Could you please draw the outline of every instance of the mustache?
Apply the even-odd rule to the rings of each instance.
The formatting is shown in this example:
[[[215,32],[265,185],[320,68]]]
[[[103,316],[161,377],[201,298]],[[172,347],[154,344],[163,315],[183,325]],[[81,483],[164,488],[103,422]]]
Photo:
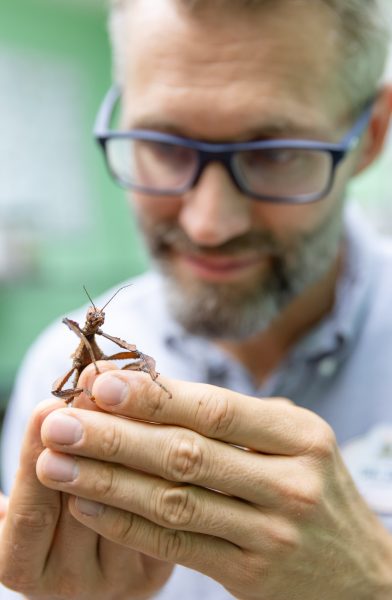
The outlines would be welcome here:
[[[150,237],[150,248],[154,255],[161,255],[166,253],[173,249],[189,254],[216,255],[217,252],[230,256],[235,256],[242,253],[250,251],[255,251],[260,254],[267,254],[281,257],[285,250],[283,246],[271,233],[266,231],[250,232],[229,240],[222,244],[213,247],[204,245],[195,244],[186,234],[181,228],[176,225],[165,223],[160,223],[154,227],[153,236]]]

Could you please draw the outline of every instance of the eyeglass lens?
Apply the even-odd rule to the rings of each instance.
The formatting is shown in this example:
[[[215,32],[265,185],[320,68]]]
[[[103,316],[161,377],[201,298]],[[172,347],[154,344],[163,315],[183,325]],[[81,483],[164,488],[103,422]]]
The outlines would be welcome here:
[[[236,152],[232,154],[231,167],[234,175],[244,188],[252,193],[273,198],[303,196],[320,193],[328,186],[333,162],[329,153],[315,150],[292,148],[280,148],[278,149],[255,149]],[[146,140],[123,138],[110,138],[107,144],[107,156],[112,171],[118,179],[130,187],[135,186],[153,190],[170,190],[175,192],[185,188],[193,179],[198,169],[199,159],[197,150],[176,144]]]

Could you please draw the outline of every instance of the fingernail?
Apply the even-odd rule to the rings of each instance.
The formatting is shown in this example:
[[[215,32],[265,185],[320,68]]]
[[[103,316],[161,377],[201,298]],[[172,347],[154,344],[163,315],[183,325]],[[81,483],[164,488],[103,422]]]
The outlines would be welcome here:
[[[54,443],[67,445],[74,444],[82,438],[83,430],[81,423],[74,417],[58,412],[53,412],[45,419],[43,427],[44,427],[45,437]]]
[[[60,455],[48,454],[45,459],[43,465],[43,470],[46,476],[54,481],[63,482],[69,482],[76,479],[79,470],[75,460],[71,457]]]
[[[128,385],[121,378],[114,376],[104,374],[95,381],[93,388],[93,394],[96,400],[109,406],[114,406],[121,403],[126,398],[128,390]]]
[[[103,511],[104,505],[96,502],[77,497],[75,502],[77,510],[78,510],[83,514],[89,516],[99,516]]]

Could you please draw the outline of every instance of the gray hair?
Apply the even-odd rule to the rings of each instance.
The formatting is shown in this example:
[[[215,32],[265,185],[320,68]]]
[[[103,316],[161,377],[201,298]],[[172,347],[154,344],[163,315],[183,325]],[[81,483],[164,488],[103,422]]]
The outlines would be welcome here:
[[[391,13],[390,0],[303,0],[301,1],[321,2],[328,6],[337,17],[339,49],[342,59],[341,86],[342,92],[354,110],[360,108],[363,103],[376,93],[384,72],[388,54],[390,34],[388,24],[391,20]],[[123,22],[124,11],[137,0],[110,0],[111,6],[109,25],[114,55],[114,70],[116,80],[121,82],[124,67],[125,53],[122,47],[122,39],[121,26]],[[235,9],[255,9],[272,0],[173,0],[190,12],[201,12],[205,9],[213,6],[217,11],[221,6],[224,10]]]

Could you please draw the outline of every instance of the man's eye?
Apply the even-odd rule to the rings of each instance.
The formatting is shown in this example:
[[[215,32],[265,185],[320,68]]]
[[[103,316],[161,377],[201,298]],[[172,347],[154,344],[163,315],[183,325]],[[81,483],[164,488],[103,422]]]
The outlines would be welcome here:
[[[277,150],[272,150],[267,153],[267,157],[271,162],[280,163],[287,163],[295,161],[298,157],[298,153],[294,150],[286,149],[281,149]]]
[[[257,167],[280,166],[292,164],[299,159],[298,151],[286,148],[278,149],[256,150],[246,153],[245,159],[246,165]]]
[[[187,163],[193,154],[190,149],[172,144],[157,142],[140,142],[140,149],[146,157],[149,155],[151,159],[178,164]]]

